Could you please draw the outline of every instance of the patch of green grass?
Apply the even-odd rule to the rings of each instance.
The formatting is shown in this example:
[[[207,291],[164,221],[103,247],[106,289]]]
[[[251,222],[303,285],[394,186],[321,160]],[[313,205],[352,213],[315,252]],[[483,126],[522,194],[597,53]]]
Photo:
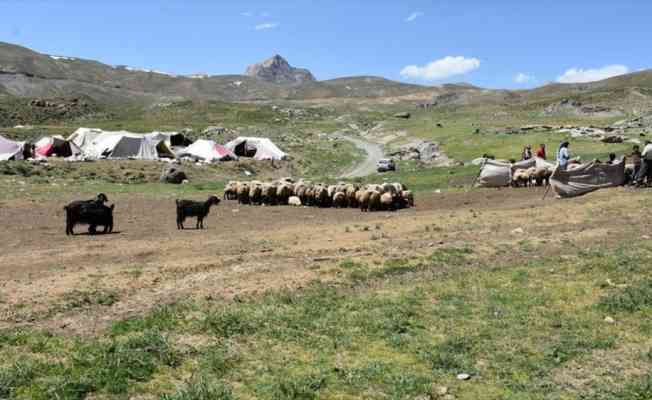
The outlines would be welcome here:
[[[614,289],[609,293],[601,298],[598,307],[603,310],[610,312],[627,312],[631,313],[644,310],[652,306],[652,280],[648,279],[625,288]]]
[[[110,306],[119,301],[119,295],[114,290],[92,290],[90,291],[74,290],[64,294],[63,298],[64,302],[63,309],[69,310],[88,307],[97,305],[106,306]]]
[[[230,388],[222,383],[213,381],[209,378],[201,377],[188,384],[173,394],[166,394],[160,397],[161,400],[230,400],[235,398]]]

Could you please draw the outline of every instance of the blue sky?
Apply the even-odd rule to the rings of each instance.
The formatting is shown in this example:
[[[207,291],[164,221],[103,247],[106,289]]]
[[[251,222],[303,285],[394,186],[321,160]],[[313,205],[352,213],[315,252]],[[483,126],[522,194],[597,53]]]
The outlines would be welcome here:
[[[50,0],[0,0],[0,40],[23,45],[45,53],[94,59],[108,64],[140,67],[181,74],[201,73],[218,74],[242,73],[248,65],[278,53],[286,57],[293,65],[308,68],[320,79],[357,75],[375,75],[397,80],[427,84],[467,82],[486,87],[515,88],[536,86],[555,80],[569,82],[586,81],[652,67],[652,0],[567,0],[529,1],[525,0],[389,1],[319,1],[297,0],[271,1],[166,0],[114,1]]]

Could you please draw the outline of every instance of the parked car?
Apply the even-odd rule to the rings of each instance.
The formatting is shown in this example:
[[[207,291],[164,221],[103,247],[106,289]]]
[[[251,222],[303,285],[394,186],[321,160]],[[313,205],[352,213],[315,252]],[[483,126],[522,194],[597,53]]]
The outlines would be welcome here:
[[[378,161],[377,166],[377,171],[380,172],[394,171],[396,170],[396,166],[393,159],[382,159]]]

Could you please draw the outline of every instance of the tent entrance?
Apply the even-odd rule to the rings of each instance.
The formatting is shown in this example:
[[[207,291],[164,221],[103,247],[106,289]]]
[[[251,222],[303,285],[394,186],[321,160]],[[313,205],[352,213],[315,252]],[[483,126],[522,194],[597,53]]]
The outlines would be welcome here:
[[[240,157],[248,157],[252,158],[256,156],[257,150],[256,146],[248,145],[248,141],[244,141],[239,144],[235,146],[234,151],[235,154]]]

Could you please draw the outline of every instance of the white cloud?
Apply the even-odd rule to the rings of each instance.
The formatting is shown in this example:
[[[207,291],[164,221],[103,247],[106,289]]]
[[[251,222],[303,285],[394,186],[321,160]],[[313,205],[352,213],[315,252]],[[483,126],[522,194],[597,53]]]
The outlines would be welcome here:
[[[412,22],[416,20],[418,18],[424,15],[424,13],[419,11],[416,11],[409,15],[405,20],[405,22]]]
[[[514,78],[514,82],[521,84],[529,83],[530,82],[536,79],[533,77],[524,73],[518,73]]]
[[[280,25],[277,23],[263,23],[255,26],[255,30],[259,31],[262,30],[267,30],[276,28]]]
[[[241,16],[248,17],[252,17],[253,15],[253,13],[251,12],[245,12],[241,13]]]
[[[609,65],[601,68],[589,69],[573,68],[569,69],[562,75],[558,77],[557,82],[564,83],[581,83],[597,81],[624,74],[629,73],[629,67],[622,65]]]
[[[419,79],[431,81],[447,78],[452,76],[464,74],[479,68],[481,63],[477,58],[467,58],[460,56],[455,57],[450,56],[431,62],[425,66],[409,65],[402,69],[401,76],[414,79]]]

